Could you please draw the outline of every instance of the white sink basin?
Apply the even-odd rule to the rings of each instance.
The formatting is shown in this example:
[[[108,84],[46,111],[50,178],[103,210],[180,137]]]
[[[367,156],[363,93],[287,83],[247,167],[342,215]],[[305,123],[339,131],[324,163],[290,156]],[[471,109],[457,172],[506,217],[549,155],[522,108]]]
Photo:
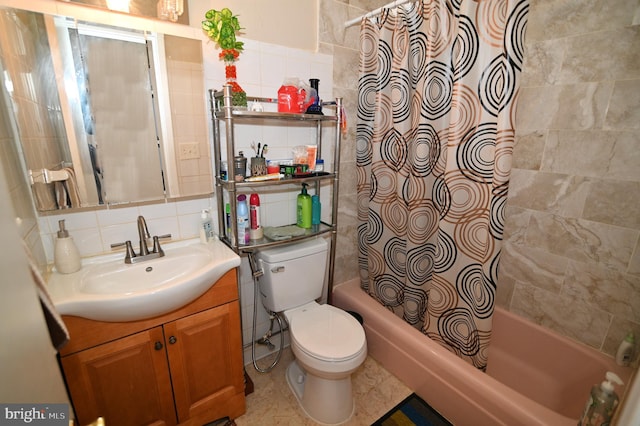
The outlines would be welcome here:
[[[217,239],[205,245],[196,240],[190,240],[181,242],[163,244],[164,257],[133,264],[124,264],[124,253],[111,254],[97,257],[84,261],[81,270],[72,274],[61,274],[54,272],[48,280],[48,288],[53,302],[60,314],[77,316],[94,320],[116,322],[141,320],[164,314],[180,308],[202,295],[220,278],[228,271],[240,265],[240,257]]]

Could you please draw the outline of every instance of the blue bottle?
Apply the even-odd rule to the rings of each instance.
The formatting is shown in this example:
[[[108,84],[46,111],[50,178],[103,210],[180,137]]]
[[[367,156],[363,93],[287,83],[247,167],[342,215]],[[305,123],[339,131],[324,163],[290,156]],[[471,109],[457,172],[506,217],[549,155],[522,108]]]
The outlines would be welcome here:
[[[320,225],[321,217],[321,205],[320,200],[318,195],[313,195],[312,197],[311,195],[312,213],[312,218],[311,222],[314,229],[318,226]]]

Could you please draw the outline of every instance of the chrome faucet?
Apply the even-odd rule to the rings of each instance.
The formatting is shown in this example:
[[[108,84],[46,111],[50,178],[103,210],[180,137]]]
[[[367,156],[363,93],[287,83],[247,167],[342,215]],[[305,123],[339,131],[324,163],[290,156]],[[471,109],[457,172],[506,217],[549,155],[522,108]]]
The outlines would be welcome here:
[[[159,238],[170,238],[172,234],[167,234],[159,236],[153,236],[153,247],[150,252],[147,243],[147,239],[151,238],[147,226],[146,221],[141,214],[137,219],[137,224],[139,239],[139,249],[140,253],[136,254],[133,248],[130,240],[120,243],[111,244],[112,249],[113,248],[124,246],[126,247],[125,263],[129,264],[157,258],[165,256],[165,254],[160,245]]]
[[[147,240],[150,236],[145,219],[141,214],[137,219],[137,224],[139,239],[139,244],[140,256],[146,256],[150,253],[147,245]]]

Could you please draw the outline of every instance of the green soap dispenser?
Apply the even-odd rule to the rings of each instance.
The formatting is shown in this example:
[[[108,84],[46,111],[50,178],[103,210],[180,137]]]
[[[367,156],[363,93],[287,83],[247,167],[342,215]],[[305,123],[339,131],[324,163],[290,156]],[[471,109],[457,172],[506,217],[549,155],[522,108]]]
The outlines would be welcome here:
[[[311,196],[307,192],[307,188],[308,184],[302,182],[302,189],[301,193],[297,197],[297,226],[306,229],[311,228],[312,222],[312,205]]]

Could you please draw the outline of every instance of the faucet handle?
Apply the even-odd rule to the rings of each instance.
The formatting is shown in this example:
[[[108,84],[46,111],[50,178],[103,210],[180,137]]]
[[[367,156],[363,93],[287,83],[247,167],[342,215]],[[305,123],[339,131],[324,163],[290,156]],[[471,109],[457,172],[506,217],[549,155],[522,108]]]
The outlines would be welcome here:
[[[162,238],[170,238],[172,234],[163,234],[165,235],[158,236],[154,236],[153,239],[153,253],[159,253],[160,257],[164,256],[164,252],[161,247],[160,244],[159,239]]]
[[[136,257],[136,255],[134,251],[130,240],[126,240],[128,241],[117,243],[111,244],[110,247],[112,248],[116,248],[120,247],[125,246],[126,250],[125,261],[125,263],[131,263],[131,259],[135,257]]]

